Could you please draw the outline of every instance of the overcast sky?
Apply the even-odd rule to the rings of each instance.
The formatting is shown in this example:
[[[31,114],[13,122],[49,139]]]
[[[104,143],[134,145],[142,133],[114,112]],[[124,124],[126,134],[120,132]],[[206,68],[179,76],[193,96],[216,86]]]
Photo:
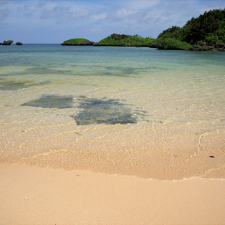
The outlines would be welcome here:
[[[74,0],[0,0],[0,42],[11,39],[15,42],[20,41],[24,43],[61,43],[67,39],[83,37],[93,41],[98,41],[114,33],[135,35],[136,34],[146,37],[150,37],[157,38],[158,34],[164,30],[172,26],[182,26],[190,19],[212,9],[225,9],[225,0],[80,0],[82,1]]]

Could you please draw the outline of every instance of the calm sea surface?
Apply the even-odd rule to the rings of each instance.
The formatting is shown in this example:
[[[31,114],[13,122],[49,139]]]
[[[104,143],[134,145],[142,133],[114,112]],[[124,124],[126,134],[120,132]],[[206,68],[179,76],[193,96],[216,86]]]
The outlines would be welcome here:
[[[26,156],[30,150],[34,154],[59,148],[63,148],[63,144],[40,149],[35,141],[39,138],[41,143],[42,138],[49,136],[49,141],[54,135],[54,138],[61,137],[61,133],[73,131],[79,136],[80,132],[104,126],[111,127],[115,131],[123,126],[155,126],[189,126],[208,127],[212,130],[225,129],[225,53],[217,52],[167,51],[148,48],[133,48],[78,46],[44,45],[26,45],[20,46],[12,45],[10,46],[0,46],[0,129],[2,158]],[[29,136],[24,137],[25,132],[30,132]],[[65,141],[66,147],[71,140]]]
[[[119,114],[123,110],[129,109],[142,115],[135,116],[135,122],[149,121],[157,123],[170,123],[177,124],[194,123],[207,124],[217,127],[225,127],[225,54],[218,52],[159,51],[155,49],[145,48],[90,47],[72,47],[56,45],[29,45],[13,46],[0,46],[0,83],[1,105],[1,120],[5,123],[8,119],[12,122],[9,114],[18,120],[21,113],[32,110],[37,110],[36,107],[45,108],[75,108],[73,99],[78,99],[78,103],[83,104],[97,99],[103,108],[99,113],[104,114],[104,103],[110,107],[119,107],[114,113]],[[94,125],[98,117],[98,113],[92,117]],[[123,122],[126,123],[126,115]],[[127,118],[129,123],[129,112]]]

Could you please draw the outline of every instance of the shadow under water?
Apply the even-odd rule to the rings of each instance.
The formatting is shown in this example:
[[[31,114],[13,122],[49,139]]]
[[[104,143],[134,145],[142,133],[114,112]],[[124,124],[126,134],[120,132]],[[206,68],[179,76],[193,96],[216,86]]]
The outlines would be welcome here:
[[[0,81],[0,90],[17,90],[25,88],[34,86],[38,86],[45,85],[51,83],[48,81],[42,82],[38,82],[22,81]]]
[[[115,99],[100,98],[102,99],[94,98],[88,98],[84,96],[73,97],[73,96],[48,95],[47,95],[43,95],[43,96],[37,99],[28,102],[21,105],[22,106],[27,106],[47,108],[56,108],[60,109],[65,108],[73,108],[77,107],[83,109],[79,113],[74,115],[69,116],[74,119],[78,125],[103,124],[120,124],[137,123],[138,117],[145,115],[145,111],[136,110],[132,110],[132,108],[127,104],[122,103]],[[78,100],[80,105],[75,106],[77,102]],[[73,101],[76,99],[76,102]]]
[[[118,100],[110,99],[102,98],[104,99],[90,98],[84,98],[86,99],[82,99],[82,101],[78,107],[82,109],[84,109],[77,114],[79,115],[72,115],[71,117],[75,120],[78,125],[100,124],[118,124],[137,123],[138,116],[136,113],[132,112],[132,109],[130,108],[125,104],[119,102]]]
[[[68,96],[52,95],[43,95],[43,96],[37,99],[28,102],[20,105],[23,106],[30,106],[34,107],[51,108],[60,108],[58,109],[67,108],[73,108],[73,98],[72,96]]]

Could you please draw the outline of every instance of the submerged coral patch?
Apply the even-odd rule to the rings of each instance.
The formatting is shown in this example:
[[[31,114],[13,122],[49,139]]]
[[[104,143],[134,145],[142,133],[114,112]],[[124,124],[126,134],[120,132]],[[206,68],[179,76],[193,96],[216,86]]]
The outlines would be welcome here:
[[[137,114],[134,112],[132,110],[128,105],[121,103],[118,100],[102,98],[104,99],[88,98],[83,98],[85,99],[81,99],[81,103],[78,107],[82,109],[78,114],[79,115],[72,115],[71,117],[75,119],[76,123],[79,125],[100,124],[118,124],[137,123]]]
[[[52,95],[43,95],[42,97],[28,102],[21,105],[22,106],[43,107],[41,108],[60,108],[58,109],[67,108],[72,108],[73,106],[73,98],[72,96],[68,96]]]
[[[7,81],[5,82],[0,82],[0,90],[16,90],[21,89],[27,86],[28,85],[24,82],[23,82]]]
[[[103,98],[99,99],[95,98],[88,98],[85,96],[79,96],[75,97],[71,96],[49,95],[44,95],[37,99],[28,102],[21,105],[22,106],[27,106],[47,108],[56,108],[60,109],[65,108],[73,108],[77,107],[81,110],[78,113],[70,116],[76,121],[77,125],[103,124],[120,124],[137,123],[139,116],[142,117],[146,114],[144,111],[137,110],[133,110],[131,106],[127,104],[122,103],[116,99],[111,99]],[[77,106],[78,102],[80,104]]]
[[[38,82],[22,81],[0,81],[0,90],[17,90],[33,86],[37,86],[44,85],[49,83],[48,81],[44,82],[39,82],[38,84]]]
[[[70,70],[59,69],[49,68],[48,66],[44,67],[46,66],[35,66],[33,67],[28,69],[23,73],[26,74],[71,74],[72,71]]]

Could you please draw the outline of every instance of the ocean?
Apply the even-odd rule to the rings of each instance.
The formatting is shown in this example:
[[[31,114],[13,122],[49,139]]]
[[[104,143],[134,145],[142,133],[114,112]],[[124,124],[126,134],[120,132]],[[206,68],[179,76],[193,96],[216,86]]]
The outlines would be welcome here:
[[[0,46],[0,163],[20,163],[51,167],[70,170],[75,169],[84,169],[98,172],[117,173],[127,175],[134,175],[147,178],[172,179],[195,176],[208,177],[215,177],[213,171],[225,169],[225,53],[219,52],[168,51],[149,48],[121,47],[71,46],[51,45],[44,45]],[[221,173],[218,177],[225,178],[225,174]]]

